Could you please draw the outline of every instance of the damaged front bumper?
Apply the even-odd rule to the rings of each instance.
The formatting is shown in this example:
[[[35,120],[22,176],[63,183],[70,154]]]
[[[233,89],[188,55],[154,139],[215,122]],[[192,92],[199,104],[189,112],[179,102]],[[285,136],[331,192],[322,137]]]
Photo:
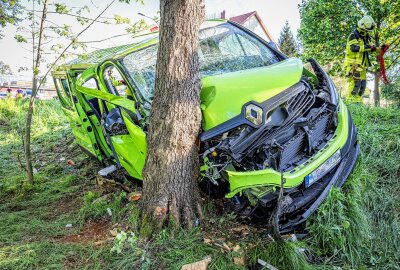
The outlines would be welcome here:
[[[290,201],[281,214],[280,231],[291,231],[298,225],[302,223],[314,212],[327,196],[332,186],[336,186],[341,187],[348,177],[356,162],[359,150],[356,128],[344,103],[340,99],[338,113],[338,125],[334,135],[326,144],[325,146],[314,155],[306,162],[290,171],[282,173],[269,168],[264,170],[242,172],[232,171],[228,171],[230,191],[225,197],[232,198],[245,192],[249,189],[269,186],[274,187],[280,187],[281,183],[281,177],[284,177],[284,195],[288,197]],[[257,204],[262,207],[255,207],[254,216],[263,217],[257,222],[267,223],[266,218],[276,205],[278,191],[272,191],[259,197]],[[306,188],[305,183],[305,178],[322,165],[339,150],[341,158],[339,163],[335,163],[332,167],[310,186]]]
[[[283,221],[280,230],[282,233],[294,230],[297,225],[301,224],[309,218],[314,211],[318,208],[328,195],[333,186],[340,187],[344,184],[354,167],[356,163],[359,152],[359,146],[357,140],[357,131],[349,114],[348,119],[349,135],[344,146],[340,149],[341,157],[342,157],[340,163],[334,167],[331,171],[315,183],[306,189],[292,195],[292,201],[282,214]]]

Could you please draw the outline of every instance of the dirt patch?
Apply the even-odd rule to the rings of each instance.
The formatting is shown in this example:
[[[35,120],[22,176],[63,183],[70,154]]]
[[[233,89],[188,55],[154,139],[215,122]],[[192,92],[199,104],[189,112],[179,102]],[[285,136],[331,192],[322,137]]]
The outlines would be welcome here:
[[[84,194],[83,193],[73,197],[72,196],[68,196],[63,198],[54,204],[55,215],[58,215],[62,213],[66,213],[79,209],[82,203]]]
[[[111,227],[111,223],[106,220],[101,220],[99,221],[90,221],[85,224],[84,227],[80,233],[63,236],[58,238],[56,242],[83,244],[96,243],[100,244],[104,242],[110,238],[109,231]]]
[[[70,195],[62,198],[57,201],[53,202],[51,206],[51,211],[48,212],[44,218],[46,221],[52,220],[58,217],[63,214],[73,212],[79,210],[81,206],[83,201],[82,196],[84,196],[83,192],[82,194],[75,194],[72,196]]]
[[[15,205],[11,205],[9,208],[10,212],[17,212],[22,211],[26,209],[27,208],[19,204],[14,204]]]

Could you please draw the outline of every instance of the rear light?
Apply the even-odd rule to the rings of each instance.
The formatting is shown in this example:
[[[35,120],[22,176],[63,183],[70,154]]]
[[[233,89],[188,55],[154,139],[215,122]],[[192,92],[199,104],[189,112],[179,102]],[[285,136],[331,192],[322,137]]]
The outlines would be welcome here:
[[[154,27],[153,25],[150,29],[150,32],[155,32],[159,30],[159,28],[156,24]]]

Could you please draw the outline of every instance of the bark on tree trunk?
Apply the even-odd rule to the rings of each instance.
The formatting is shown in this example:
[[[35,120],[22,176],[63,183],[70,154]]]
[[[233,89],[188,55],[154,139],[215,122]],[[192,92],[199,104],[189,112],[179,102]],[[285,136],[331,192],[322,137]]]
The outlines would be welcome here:
[[[380,105],[380,94],[379,89],[380,75],[379,71],[374,73],[374,89],[373,93],[374,101],[374,105],[375,107],[379,107]]]
[[[33,172],[32,160],[30,144],[31,142],[31,125],[34,106],[35,98],[38,91],[38,78],[39,70],[41,59],[42,41],[44,28],[44,24],[46,19],[48,7],[48,0],[45,0],[43,4],[43,8],[40,26],[39,33],[39,38],[38,42],[36,59],[34,63],[33,70],[32,94],[29,101],[29,105],[27,115],[25,126],[25,137],[24,148],[26,164],[27,179],[30,184],[33,184],[34,179]]]
[[[204,5],[203,0],[160,0],[161,17],[160,28],[160,42],[158,51],[156,72],[155,95],[153,100],[147,139],[147,158],[143,173],[143,196],[141,212],[141,234],[147,237],[155,230],[172,223],[176,227],[182,226],[186,228],[194,227],[196,216],[201,215],[200,200],[197,181],[199,171],[198,152],[198,143],[197,139],[201,126],[200,96],[201,84],[197,51],[200,25],[204,18]]]
[[[373,89],[374,105],[375,107],[379,107],[380,105],[380,94],[379,90],[380,74],[380,68],[377,68],[374,75],[374,91]],[[375,42],[375,46],[378,48],[380,48],[380,39],[379,37],[381,22],[380,20],[377,20],[377,24],[374,38]],[[379,49],[377,52],[379,53]]]
[[[25,128],[24,149],[26,163],[26,167],[27,177],[28,183],[33,184],[34,180],[33,172],[32,159],[31,151],[30,147],[31,135],[31,125],[33,113],[34,105],[34,99],[33,97],[32,99],[33,93],[29,101],[29,105],[26,119]],[[33,78],[32,90],[32,94],[35,88],[36,90],[37,88],[37,79],[35,75]]]

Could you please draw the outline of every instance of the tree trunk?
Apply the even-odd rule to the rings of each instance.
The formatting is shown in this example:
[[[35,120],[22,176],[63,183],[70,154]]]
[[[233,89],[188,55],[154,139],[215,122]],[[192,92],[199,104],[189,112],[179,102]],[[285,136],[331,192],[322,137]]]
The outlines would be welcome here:
[[[373,89],[374,105],[375,107],[379,107],[380,105],[380,93],[379,89],[380,75],[380,68],[376,68],[375,70],[374,77],[374,91]],[[379,34],[380,32],[381,21],[378,17],[377,19],[377,22],[375,34],[374,38],[376,47],[379,48],[381,47],[380,42]],[[379,50],[376,52],[379,53]],[[379,66],[379,63],[376,64]]]
[[[380,94],[379,89],[380,75],[379,71],[377,72],[375,72],[374,77],[374,91],[373,89],[374,105],[375,107],[379,107],[380,105]]]
[[[199,171],[198,148],[198,137],[201,126],[200,95],[201,85],[197,52],[200,25],[204,18],[204,5],[203,0],[160,0],[161,17],[160,28],[160,42],[158,51],[156,72],[155,95],[153,100],[147,139],[147,157],[143,173],[143,196],[141,212],[141,234],[147,237],[155,230],[172,223],[176,227],[190,228],[194,226],[197,216],[201,215],[200,200],[197,182]]]
[[[33,78],[32,90],[32,94],[31,97],[29,101],[29,105],[26,120],[25,127],[24,150],[26,163],[26,167],[27,177],[28,183],[33,184],[34,180],[33,171],[32,159],[30,146],[31,136],[31,124],[33,115],[34,99],[33,97],[32,99],[34,89],[38,88],[37,87],[37,79],[35,75]]]
[[[29,105],[26,119],[25,128],[25,137],[24,148],[26,164],[27,179],[30,184],[33,184],[34,179],[33,175],[33,171],[31,151],[30,145],[31,141],[31,125],[33,113],[35,98],[38,91],[38,77],[40,64],[41,60],[42,40],[43,36],[44,24],[46,19],[48,7],[48,0],[45,0],[43,4],[43,8],[40,26],[39,32],[39,36],[37,50],[36,60],[34,60],[33,71],[32,93],[29,101]]]

